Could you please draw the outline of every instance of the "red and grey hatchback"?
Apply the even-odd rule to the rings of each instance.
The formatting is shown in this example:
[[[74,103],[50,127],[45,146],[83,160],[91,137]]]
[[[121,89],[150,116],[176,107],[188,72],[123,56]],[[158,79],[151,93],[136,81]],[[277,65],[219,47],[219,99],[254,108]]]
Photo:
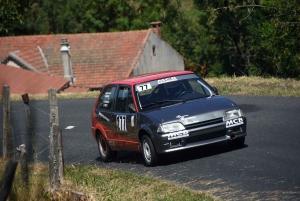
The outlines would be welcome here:
[[[146,74],[111,82],[104,86],[94,106],[92,113],[92,132],[94,137],[97,141],[100,154],[104,163],[113,159],[117,156],[117,151],[122,150],[138,151],[142,153],[146,166],[153,166],[157,164],[159,155],[164,153],[173,152],[223,141],[228,141],[237,146],[243,146],[245,141],[246,131],[246,119],[238,105],[224,96],[219,95],[216,88],[212,87],[201,78],[189,71],[169,71],[150,74]]]

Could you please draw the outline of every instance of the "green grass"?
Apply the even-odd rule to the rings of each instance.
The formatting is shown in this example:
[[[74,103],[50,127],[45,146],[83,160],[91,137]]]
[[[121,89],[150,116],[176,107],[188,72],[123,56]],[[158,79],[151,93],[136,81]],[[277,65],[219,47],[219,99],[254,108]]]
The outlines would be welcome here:
[[[206,193],[198,191],[191,190],[185,187],[179,186],[166,181],[161,181],[154,178],[137,175],[131,173],[114,170],[103,169],[98,167],[82,165],[74,166],[66,166],[65,171],[66,175],[62,185],[55,193],[50,193],[49,184],[48,166],[41,164],[31,165],[30,166],[29,186],[24,186],[21,181],[20,167],[18,166],[13,185],[10,194],[9,200],[27,201],[28,200],[74,200],[74,195],[72,195],[71,191],[77,191],[82,192],[86,195],[82,197],[86,200],[140,200],[166,200],[207,201],[217,201],[218,199]],[[0,159],[0,171],[2,172],[6,162]]]
[[[273,96],[300,96],[300,81],[292,79],[266,78],[256,77],[225,77],[221,78],[207,78],[205,79],[209,84],[218,88],[219,94],[224,95],[250,95]],[[97,98],[100,92],[98,91],[92,91],[94,92],[74,93],[69,93],[57,94],[57,98],[60,99],[88,98]],[[30,100],[44,100],[48,99],[48,94],[43,94],[33,95],[29,94]],[[22,101],[21,95],[16,94],[12,94],[10,98],[11,101]],[[2,101],[2,96],[0,96],[0,101]]]

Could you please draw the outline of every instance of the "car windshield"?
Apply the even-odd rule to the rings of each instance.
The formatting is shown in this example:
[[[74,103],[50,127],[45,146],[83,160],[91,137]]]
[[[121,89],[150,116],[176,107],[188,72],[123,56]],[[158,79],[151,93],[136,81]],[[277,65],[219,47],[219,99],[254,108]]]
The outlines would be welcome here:
[[[186,101],[196,99],[207,97],[210,97],[216,94],[212,87],[207,84],[204,80],[194,74],[190,74],[186,75],[183,75],[165,78],[135,85],[135,91],[137,96],[139,107],[143,110],[158,108],[164,107],[169,105],[180,104]]]

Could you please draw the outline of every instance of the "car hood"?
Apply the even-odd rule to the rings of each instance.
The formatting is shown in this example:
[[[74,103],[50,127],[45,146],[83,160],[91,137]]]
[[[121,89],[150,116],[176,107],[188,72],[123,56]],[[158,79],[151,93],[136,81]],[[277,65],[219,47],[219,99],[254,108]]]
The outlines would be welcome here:
[[[227,98],[222,96],[214,96],[210,98],[205,98],[188,101],[183,103],[175,104],[155,110],[144,112],[144,114],[150,117],[155,119],[161,123],[168,123],[181,121],[185,125],[209,120],[223,117],[224,111],[236,108],[239,108],[236,104]]]

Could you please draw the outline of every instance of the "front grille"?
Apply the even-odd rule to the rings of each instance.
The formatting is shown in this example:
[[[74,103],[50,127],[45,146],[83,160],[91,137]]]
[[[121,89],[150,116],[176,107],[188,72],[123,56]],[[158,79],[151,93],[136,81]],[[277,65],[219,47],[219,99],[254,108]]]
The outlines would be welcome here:
[[[196,142],[209,139],[225,136],[226,135],[226,131],[225,129],[223,130],[214,132],[203,134],[201,134],[199,135],[186,138],[186,142],[189,143]]]
[[[190,129],[201,127],[215,124],[223,122],[223,118],[215,118],[217,119],[207,120],[209,121],[198,122],[193,124],[187,125],[185,125],[185,128],[189,130]]]

